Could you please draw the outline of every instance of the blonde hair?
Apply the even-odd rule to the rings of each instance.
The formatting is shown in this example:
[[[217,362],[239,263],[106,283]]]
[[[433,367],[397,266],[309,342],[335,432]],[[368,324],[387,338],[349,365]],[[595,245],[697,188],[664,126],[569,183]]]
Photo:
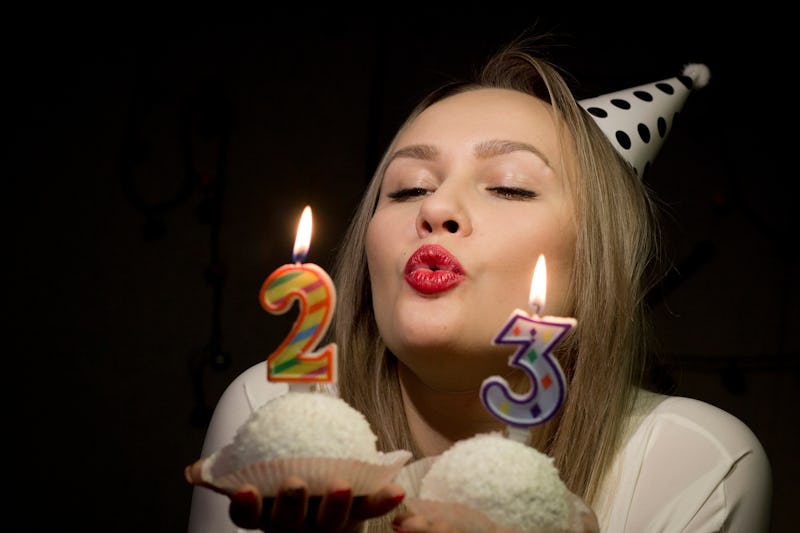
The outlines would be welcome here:
[[[565,405],[554,419],[543,425],[532,445],[553,456],[567,487],[591,503],[620,443],[620,435],[642,379],[647,348],[644,298],[649,287],[645,279],[654,255],[655,229],[652,204],[647,191],[630,166],[620,157],[586,112],[578,106],[564,78],[549,61],[532,56],[527,50],[536,46],[532,38],[517,39],[489,59],[474,81],[447,84],[429,95],[413,110],[400,130],[431,104],[459,92],[489,87],[511,89],[530,94],[549,102],[559,118],[560,138],[563,145],[565,178],[574,198],[576,233],[575,260],[568,290],[568,308],[579,324],[557,353],[569,384]],[[382,342],[373,313],[365,248],[366,231],[376,204],[387,160],[384,155],[346,233],[334,269],[339,298],[332,334],[338,344],[341,359],[339,385],[341,397],[366,415],[378,435],[381,450],[406,449],[419,453],[406,423],[397,372],[397,361]],[[393,150],[394,140],[386,153]]]

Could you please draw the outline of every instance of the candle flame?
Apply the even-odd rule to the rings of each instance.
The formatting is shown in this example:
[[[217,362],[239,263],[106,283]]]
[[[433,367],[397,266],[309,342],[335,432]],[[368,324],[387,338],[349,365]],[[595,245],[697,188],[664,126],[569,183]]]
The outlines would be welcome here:
[[[532,278],[529,300],[529,304],[535,314],[539,314],[543,313],[546,297],[546,277],[547,279],[545,259],[544,254],[539,255]]]
[[[312,214],[310,206],[306,206],[303,211],[299,222],[293,252],[293,262],[303,262],[309,250],[312,230]]]

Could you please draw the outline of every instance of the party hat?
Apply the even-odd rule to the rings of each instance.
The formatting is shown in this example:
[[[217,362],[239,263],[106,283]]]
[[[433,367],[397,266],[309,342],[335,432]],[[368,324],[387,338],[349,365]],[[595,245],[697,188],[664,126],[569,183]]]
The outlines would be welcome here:
[[[681,75],[659,81],[582,100],[578,102],[593,118],[618,152],[631,164],[640,179],[651,165],[671,129],[675,119],[679,114],[691,90],[704,87],[710,79],[710,72],[707,65],[694,63],[685,66]]]

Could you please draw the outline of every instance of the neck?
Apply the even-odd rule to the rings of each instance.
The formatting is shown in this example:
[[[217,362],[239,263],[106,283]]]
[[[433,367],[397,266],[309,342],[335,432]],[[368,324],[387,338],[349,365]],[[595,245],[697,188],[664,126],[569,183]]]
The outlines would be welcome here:
[[[451,446],[455,441],[468,438],[478,433],[503,430],[506,426],[490,414],[480,400],[479,385],[466,390],[452,391],[434,389],[426,384],[406,366],[400,363],[399,368],[399,375],[404,407],[410,430],[417,445],[424,456],[438,455]]]

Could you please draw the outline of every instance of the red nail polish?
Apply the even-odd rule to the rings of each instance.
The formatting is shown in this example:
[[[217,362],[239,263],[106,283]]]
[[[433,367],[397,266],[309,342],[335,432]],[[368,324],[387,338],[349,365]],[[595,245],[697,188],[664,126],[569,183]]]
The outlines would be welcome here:
[[[342,499],[342,500],[350,498],[352,495],[352,490],[350,489],[337,489],[339,490],[334,490],[331,494],[331,496],[337,499]]]
[[[251,491],[242,491],[234,494],[232,498],[238,505],[247,506],[252,506],[257,505],[258,499],[255,493]]]

